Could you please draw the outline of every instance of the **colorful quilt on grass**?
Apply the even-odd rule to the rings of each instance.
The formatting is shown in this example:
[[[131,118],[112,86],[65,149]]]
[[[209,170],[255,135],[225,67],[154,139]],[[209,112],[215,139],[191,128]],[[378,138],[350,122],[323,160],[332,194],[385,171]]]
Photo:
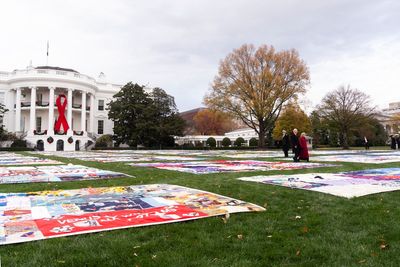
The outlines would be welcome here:
[[[241,158],[245,159],[258,158],[267,158],[280,157],[284,155],[284,153],[279,151],[271,151],[269,152],[248,153],[240,153],[220,155],[223,157],[232,158]]]
[[[397,155],[393,154],[393,155],[386,153],[363,153],[365,154],[343,155],[339,155],[321,156],[317,156],[310,158],[314,161],[335,162],[348,162],[361,163],[380,164],[385,163],[400,162],[400,155]]]
[[[237,178],[240,180],[256,182],[293,188],[310,190],[348,198],[357,197],[371,194],[391,191],[400,190],[400,168],[382,168],[380,169],[375,169],[337,173],[319,173],[297,174],[287,175],[265,176],[258,176]]]
[[[32,241],[50,238],[89,233],[118,229],[168,223],[191,220],[237,212],[264,211],[265,209],[259,206],[239,200],[207,192],[180,186],[164,184],[153,184],[151,185],[144,185],[120,187],[86,188],[75,190],[66,190],[20,193],[0,194],[0,245]]]
[[[370,153],[378,151],[379,150],[309,150],[309,153],[313,155],[334,155],[351,154],[361,154]]]
[[[20,154],[12,153],[1,153],[0,151],[0,165],[34,165],[55,164],[62,164],[61,162],[49,159],[40,158],[31,156],[25,156]]]
[[[78,180],[92,180],[103,179],[118,178],[129,177],[131,176],[121,173],[104,170],[78,165],[58,165],[56,166],[51,166],[7,167],[0,167],[0,184],[17,183],[51,182],[75,181]]]
[[[337,165],[317,163],[299,163],[277,162],[255,161],[244,160],[242,161],[215,160],[215,161],[182,162],[180,163],[133,163],[128,165],[139,167],[152,167],[160,169],[178,171],[183,172],[187,172],[197,174],[204,174],[224,172],[238,172],[259,171],[282,170],[288,170],[312,168],[337,166]]]
[[[202,160],[202,158],[187,157],[181,156],[145,156],[147,157],[139,156],[118,156],[112,155],[114,156],[106,156],[91,158],[84,158],[80,160],[91,161],[93,161],[105,163],[120,162],[138,162],[157,161],[185,161]]]
[[[136,162],[159,161],[186,161],[201,160],[201,158],[183,156],[179,156],[171,155],[172,156],[164,155],[154,155],[146,154],[142,155],[133,153],[122,153],[113,151],[109,152],[92,152],[83,151],[79,152],[62,152],[64,153],[56,152],[44,152],[40,153],[41,155],[52,156],[56,156],[76,159],[84,161],[92,161],[104,163],[123,162]]]

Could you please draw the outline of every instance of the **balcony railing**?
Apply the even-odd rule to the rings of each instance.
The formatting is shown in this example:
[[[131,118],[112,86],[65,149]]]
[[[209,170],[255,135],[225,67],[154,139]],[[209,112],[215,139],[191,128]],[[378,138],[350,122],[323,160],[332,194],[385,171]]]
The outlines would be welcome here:
[[[37,101],[36,104],[37,106],[42,107],[48,107],[49,106],[49,102]]]
[[[74,129],[73,134],[79,136],[83,136],[84,131],[75,131]]]
[[[44,69],[33,69],[29,70],[16,70],[12,72],[0,72],[0,78],[21,77],[35,75],[50,75],[68,77],[73,79],[77,79],[94,84],[97,83],[95,79],[89,76],[83,74],[67,71],[58,70]]]
[[[37,107],[47,107],[49,106],[49,102],[40,101],[42,102],[37,101],[36,104]],[[21,103],[21,108],[28,107],[32,106],[30,101],[24,101],[22,102]],[[77,104],[73,103],[72,106],[72,108],[79,109],[83,108],[81,104]],[[86,111],[90,111],[90,106],[86,106]],[[54,107],[57,107],[56,103],[54,103]],[[16,108],[16,104],[14,104],[14,108]]]
[[[41,131],[34,130],[34,135],[47,135],[47,130]]]

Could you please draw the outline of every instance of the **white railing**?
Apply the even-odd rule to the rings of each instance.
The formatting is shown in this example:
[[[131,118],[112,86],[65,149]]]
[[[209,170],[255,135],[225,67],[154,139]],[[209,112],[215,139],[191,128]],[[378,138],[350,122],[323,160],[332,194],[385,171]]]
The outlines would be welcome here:
[[[75,80],[80,80],[86,82],[92,83],[93,84],[97,84],[96,80],[93,78],[89,76],[83,74],[75,73],[77,72],[64,71],[48,69],[33,69],[29,70],[16,70],[12,72],[0,72],[0,78],[4,77],[8,79],[21,77],[22,78],[33,76],[51,75],[54,76],[63,76],[63,78],[67,77],[72,79]]]

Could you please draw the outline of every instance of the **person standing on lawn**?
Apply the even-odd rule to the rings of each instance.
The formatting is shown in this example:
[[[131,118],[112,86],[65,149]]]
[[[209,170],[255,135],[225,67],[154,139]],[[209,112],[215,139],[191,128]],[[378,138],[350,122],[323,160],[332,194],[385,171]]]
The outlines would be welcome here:
[[[307,160],[305,161],[309,162],[309,156],[307,142],[306,136],[305,132],[302,132],[299,141],[300,152],[299,155],[299,160]]]
[[[370,145],[368,140],[366,136],[364,136],[364,141],[365,149],[368,150],[369,150]]]
[[[390,134],[392,135],[389,135],[390,139],[390,148],[392,149],[396,149],[396,137],[395,139],[394,134]]]
[[[287,157],[288,157],[288,153],[290,145],[290,142],[289,137],[285,129],[284,131],[283,129],[282,133],[283,137],[282,135],[282,149],[284,153],[284,156]]]
[[[294,128],[290,138],[293,154],[294,152],[294,156],[293,158],[294,162],[299,162],[299,152],[300,154],[299,139],[297,135],[298,131],[296,128]]]

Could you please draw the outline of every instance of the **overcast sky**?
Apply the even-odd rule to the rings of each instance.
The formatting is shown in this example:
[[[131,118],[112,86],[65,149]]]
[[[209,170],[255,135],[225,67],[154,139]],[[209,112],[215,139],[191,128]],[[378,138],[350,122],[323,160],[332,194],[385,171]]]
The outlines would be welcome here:
[[[145,85],[161,87],[174,96],[179,109],[183,111],[201,106],[203,97],[217,72],[219,61],[234,49],[245,43],[274,45],[277,50],[295,48],[310,68],[311,84],[305,97],[311,106],[317,104],[327,92],[343,84],[348,84],[371,95],[375,104],[383,108],[390,102],[400,101],[400,0],[340,0],[336,1],[306,0],[291,1],[287,0],[154,0],[150,1],[118,0],[109,1],[41,0],[1,1],[0,14],[1,35],[0,44],[0,71],[9,71],[26,68],[31,59],[34,66],[46,65],[46,42],[50,40],[49,65],[76,69],[80,72],[96,78],[100,72],[104,72],[109,82],[124,84],[129,81]]]

